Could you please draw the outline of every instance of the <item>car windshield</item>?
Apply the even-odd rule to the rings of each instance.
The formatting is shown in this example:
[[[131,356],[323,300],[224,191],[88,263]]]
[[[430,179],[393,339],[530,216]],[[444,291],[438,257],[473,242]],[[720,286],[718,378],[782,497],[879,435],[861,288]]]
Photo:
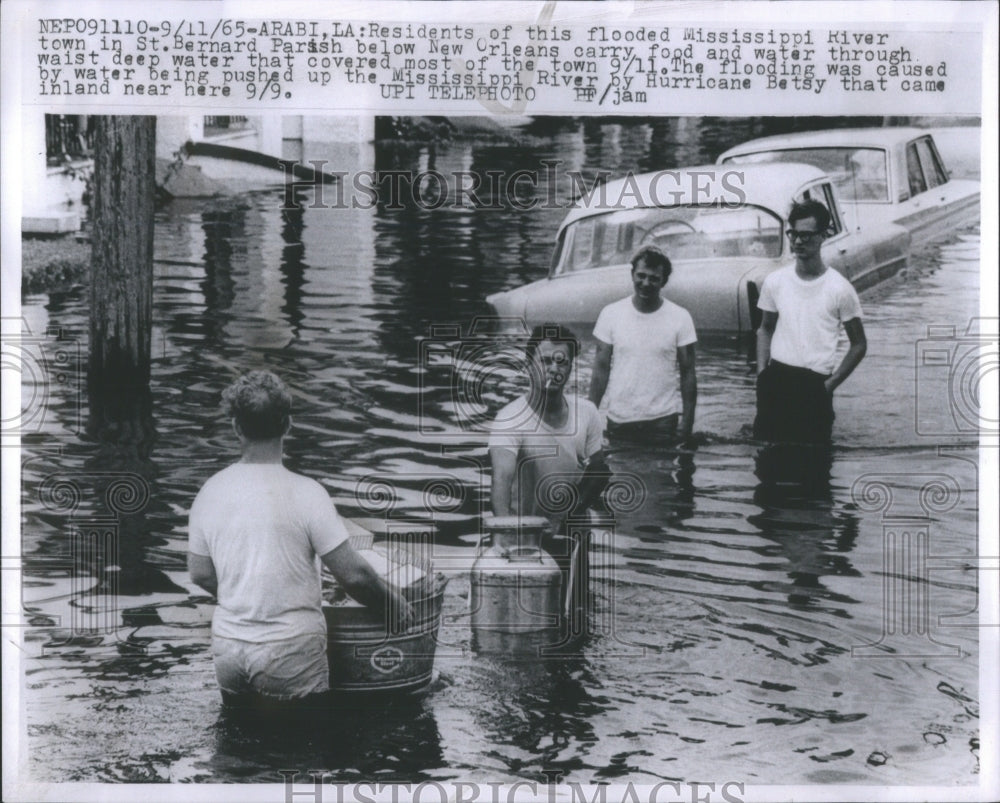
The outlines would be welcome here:
[[[802,163],[814,166],[828,174],[837,190],[840,198],[847,202],[885,202],[889,200],[886,150],[878,148],[844,147],[817,147],[773,150],[737,155],[727,158],[726,163],[758,164],[763,163]]]
[[[559,274],[627,263],[635,251],[644,246],[654,245],[662,249],[672,260],[747,257],[777,258],[782,254],[782,222],[775,214],[763,208],[750,205],[728,208],[714,205],[640,208],[616,211],[584,218],[570,224],[563,232],[556,258],[555,273]]]

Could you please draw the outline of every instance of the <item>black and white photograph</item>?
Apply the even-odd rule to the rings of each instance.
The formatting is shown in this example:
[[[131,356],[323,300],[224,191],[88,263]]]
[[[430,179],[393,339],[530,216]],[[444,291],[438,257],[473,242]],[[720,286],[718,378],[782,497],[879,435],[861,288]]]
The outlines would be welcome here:
[[[1000,315],[997,311],[997,5],[993,3],[270,3],[172,2],[153,8],[114,2],[3,4],[3,799],[643,803],[804,800],[995,800],[998,795],[998,480]]]

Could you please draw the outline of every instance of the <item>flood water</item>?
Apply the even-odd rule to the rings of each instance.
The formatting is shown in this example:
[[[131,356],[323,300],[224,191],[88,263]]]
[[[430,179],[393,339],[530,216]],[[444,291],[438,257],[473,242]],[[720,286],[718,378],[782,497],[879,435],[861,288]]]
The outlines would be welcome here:
[[[293,387],[296,405],[286,464],[322,482],[345,515],[381,519],[433,516],[438,544],[468,547],[488,491],[484,434],[467,425],[470,401],[453,393],[450,367],[427,358],[428,344],[460,349],[453,326],[468,330],[488,294],[544,276],[562,209],[314,209],[282,212],[282,192],[264,191],[224,199],[172,201],[156,217],[152,404],[96,440],[81,434],[87,411],[74,356],[86,354],[87,293],[27,297],[23,314],[34,334],[60,327],[66,370],[46,386],[44,411],[23,441],[24,671],[27,771],[37,781],[280,783],[279,770],[327,770],[329,780],[539,780],[550,770],[578,783],[682,781],[763,783],[976,784],[979,750],[976,558],[979,477],[966,422],[919,358],[929,323],[956,326],[959,340],[978,309],[979,235],[969,228],[914,258],[907,273],[864,297],[869,356],[836,395],[835,446],[826,478],[806,489],[767,481],[784,456],[762,455],[745,433],[753,415],[753,378],[744,346],[731,341],[699,344],[698,448],[691,459],[639,450],[612,455],[614,469],[641,481],[620,510],[612,539],[596,556],[594,587],[603,616],[577,657],[545,661],[477,654],[470,643],[467,578],[457,574],[448,585],[434,684],[421,699],[345,711],[318,731],[256,731],[222,717],[209,648],[211,604],[185,576],[187,508],[203,481],[239,456],[230,427],[218,411],[219,393],[238,373],[255,368],[275,369]],[[586,174],[704,162],[751,133],[675,121],[594,124],[535,133],[514,145],[493,137],[383,152],[361,146],[349,155],[364,167],[479,171],[533,169],[554,158]],[[480,419],[519,391],[518,377],[501,374],[484,384]],[[576,368],[581,393],[587,389],[594,350],[590,340]],[[327,142],[309,142],[301,156],[320,159],[337,150]],[[553,189],[563,205],[572,187],[563,180]],[[917,408],[931,420],[916,431]]]

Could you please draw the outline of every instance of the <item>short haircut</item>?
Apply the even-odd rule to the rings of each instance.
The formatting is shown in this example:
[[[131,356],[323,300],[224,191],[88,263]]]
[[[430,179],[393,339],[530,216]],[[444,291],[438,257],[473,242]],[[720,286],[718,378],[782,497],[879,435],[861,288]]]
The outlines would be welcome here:
[[[640,249],[631,257],[631,269],[634,273],[640,262],[645,262],[648,266],[660,268],[663,281],[666,283],[670,276],[672,271],[672,264],[666,253],[656,246],[649,245]]]
[[[826,206],[817,200],[808,200],[803,202],[794,202],[788,215],[788,225],[790,229],[796,221],[808,218],[814,218],[817,224],[817,231],[825,233],[829,231],[832,221],[830,213]]]
[[[281,379],[269,371],[255,370],[245,374],[223,391],[222,398],[223,408],[228,416],[234,418],[242,434],[250,440],[270,440],[281,436],[288,430],[292,398]]]
[[[531,333],[525,349],[527,360],[532,361],[540,343],[545,341],[549,341],[559,344],[565,344],[569,346],[569,356],[571,361],[575,359],[580,349],[580,344],[576,335],[572,330],[565,326],[553,323],[545,323],[535,326]]]

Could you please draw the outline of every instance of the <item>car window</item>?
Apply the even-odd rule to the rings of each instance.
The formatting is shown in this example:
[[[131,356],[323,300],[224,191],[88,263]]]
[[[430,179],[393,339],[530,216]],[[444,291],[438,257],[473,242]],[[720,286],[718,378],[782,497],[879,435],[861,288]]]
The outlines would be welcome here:
[[[578,269],[592,266],[593,246],[595,225],[593,220],[586,220],[570,228],[567,233],[570,245],[568,252],[570,258],[569,263]]]
[[[579,220],[569,225],[564,233],[555,274],[565,274],[599,267],[626,264],[640,247],[654,245],[664,250],[671,259],[706,259],[736,257],[779,258],[782,248],[782,222],[778,216],[766,209],[751,205],[729,208],[713,205],[693,206],[648,207],[616,211]]]
[[[824,204],[830,212],[831,216],[831,236],[838,234],[844,229],[843,223],[840,216],[840,212],[836,200],[836,196],[832,186],[828,183],[821,184],[821,190],[824,197]]]
[[[888,186],[888,156],[885,149],[870,147],[817,147],[813,148],[795,148],[771,150],[728,157],[724,163],[804,163],[817,167],[830,177],[839,197],[845,201],[854,203],[885,202],[889,201]]]
[[[928,187],[932,188],[946,183],[948,178],[929,137],[923,137],[915,142],[921,165]]]
[[[926,191],[927,186],[921,166],[915,143],[910,142],[906,149],[906,160],[908,183],[911,197]]]

